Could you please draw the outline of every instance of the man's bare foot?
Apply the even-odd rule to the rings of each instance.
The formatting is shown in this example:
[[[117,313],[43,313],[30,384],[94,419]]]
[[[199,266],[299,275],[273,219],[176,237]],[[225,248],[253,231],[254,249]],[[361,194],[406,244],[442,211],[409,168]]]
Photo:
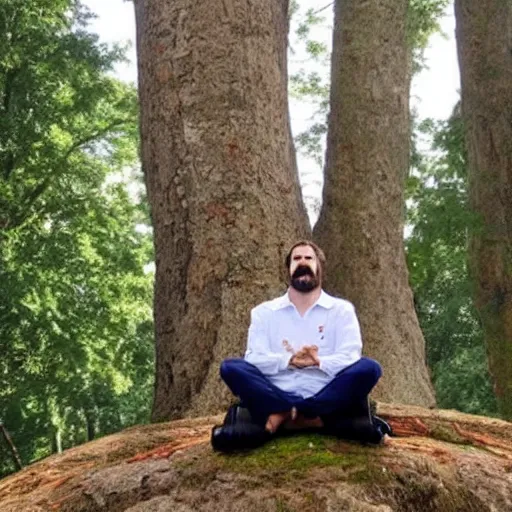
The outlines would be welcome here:
[[[300,414],[293,421],[290,417],[284,425],[285,429],[293,430],[297,430],[311,428],[322,428],[324,425],[322,419],[319,417],[311,418],[307,418]]]
[[[285,421],[290,420],[295,421],[297,414],[295,407],[290,411],[279,413],[271,414],[268,418],[265,428],[269,433],[275,433],[278,429]]]
[[[393,441],[391,437],[387,434],[385,434],[382,439],[382,444],[388,446],[393,444]]]

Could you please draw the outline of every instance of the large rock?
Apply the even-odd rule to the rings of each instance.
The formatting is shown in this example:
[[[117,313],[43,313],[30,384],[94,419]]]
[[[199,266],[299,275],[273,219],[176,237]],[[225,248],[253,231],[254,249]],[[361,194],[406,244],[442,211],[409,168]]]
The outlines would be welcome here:
[[[78,511],[139,512],[245,511],[300,512],[345,510],[357,512],[426,511],[453,512],[512,511],[512,423],[448,411],[379,404],[379,413],[391,423],[399,436],[379,447],[365,446],[310,434],[276,440],[249,454],[226,456],[213,453],[209,445],[209,429],[221,417],[211,417],[138,427],[74,448],[30,466],[0,482],[0,512]]]

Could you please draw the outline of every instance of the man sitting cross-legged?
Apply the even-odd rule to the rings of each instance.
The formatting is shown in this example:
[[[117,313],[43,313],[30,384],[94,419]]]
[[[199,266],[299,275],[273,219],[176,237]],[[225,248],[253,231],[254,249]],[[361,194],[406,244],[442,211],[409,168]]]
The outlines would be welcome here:
[[[261,304],[252,310],[245,359],[226,359],[221,365],[221,376],[234,395],[239,397],[244,407],[248,408],[254,421],[264,426],[268,432],[273,434],[280,428],[294,428],[323,427],[334,417],[341,417],[366,407],[368,395],[381,376],[381,367],[377,362],[361,356],[362,348],[360,328],[353,305],[348,301],[328,295],[321,288],[325,257],[318,245],[308,241],[300,241],[293,246],[285,260],[289,276],[289,288],[283,296]]]

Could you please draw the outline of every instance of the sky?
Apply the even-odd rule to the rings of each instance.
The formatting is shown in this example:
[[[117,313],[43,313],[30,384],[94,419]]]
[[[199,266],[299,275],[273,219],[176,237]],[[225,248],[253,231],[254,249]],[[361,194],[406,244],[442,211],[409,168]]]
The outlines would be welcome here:
[[[452,5],[449,5],[441,22],[441,33],[432,35],[425,53],[425,69],[415,76],[412,83],[411,98],[411,106],[418,113],[420,120],[425,118],[444,119],[448,118],[459,97],[459,73],[455,41],[455,19]],[[101,41],[108,43],[118,42],[131,44],[128,54],[131,63],[117,65],[116,76],[123,80],[136,83],[137,77],[135,43],[135,19],[132,1],[122,0],[85,0],[84,3],[98,16],[91,24],[91,30],[99,35]],[[322,186],[322,169],[313,161],[298,154],[298,164],[303,191],[310,215],[310,219],[313,224],[317,215],[312,204],[320,202]],[[311,120],[314,110],[311,104],[290,100],[290,109],[292,128],[295,135],[306,129]],[[332,9],[327,9],[321,13],[327,19],[311,33],[316,39],[331,47]],[[289,68],[291,73],[298,70],[303,64],[305,56],[297,45],[298,51],[290,57]],[[314,0],[300,0],[302,12],[309,8],[320,9],[324,4]],[[325,1],[325,5],[331,2]]]

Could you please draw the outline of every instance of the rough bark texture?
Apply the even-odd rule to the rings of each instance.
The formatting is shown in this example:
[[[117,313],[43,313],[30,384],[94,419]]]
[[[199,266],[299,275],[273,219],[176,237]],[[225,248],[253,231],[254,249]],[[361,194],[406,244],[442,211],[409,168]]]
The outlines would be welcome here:
[[[185,420],[133,428],[66,451],[61,455],[50,457],[0,481],[0,511],[5,512],[41,512],[45,511],[80,512],[156,512],[235,511],[239,510],[305,512],[344,510],[359,512],[506,512],[512,510],[512,424],[499,420],[462,414],[454,411],[429,410],[416,407],[379,404],[379,413],[391,423],[399,436],[383,446],[368,447],[311,434],[277,440],[249,454],[222,456],[213,454],[208,444],[210,428],[220,417]]]
[[[475,303],[482,320],[488,352],[489,366],[500,411],[504,418],[512,419],[512,2],[508,0],[465,0],[456,2],[457,38],[461,76],[462,112],[465,125],[469,164],[469,182],[471,206],[481,222],[478,229],[473,231],[469,249],[470,265],[475,285]]]
[[[406,43],[406,24],[407,0],[378,0],[370,2],[336,1],[332,63],[331,104],[322,210],[314,232],[315,239],[327,254],[327,288],[354,302],[361,324],[366,354],[378,360],[383,367],[384,374],[374,394],[382,400],[429,406],[434,405],[434,395],[425,361],[424,341],[418,322],[409,285],[403,245],[403,188],[409,160],[409,115],[410,55]]]
[[[255,2],[236,0],[136,0],[136,10],[141,112],[142,159],[153,220],[156,257],[156,279],[154,303],[157,364],[153,421],[218,411],[228,400],[227,388],[219,385],[218,368],[223,357],[243,355],[251,306],[285,291],[281,262],[288,246],[299,237],[307,235],[308,223],[300,192],[289,122],[287,98],[287,64],[288,0],[262,0]]]

